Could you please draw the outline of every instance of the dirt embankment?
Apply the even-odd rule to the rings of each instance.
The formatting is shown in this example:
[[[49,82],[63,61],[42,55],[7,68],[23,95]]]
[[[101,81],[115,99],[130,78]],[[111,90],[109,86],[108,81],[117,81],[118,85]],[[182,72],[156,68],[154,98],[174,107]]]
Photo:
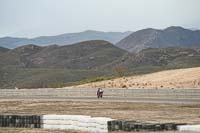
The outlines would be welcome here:
[[[126,77],[118,78],[110,80],[103,81],[85,84],[77,86],[74,87],[83,88],[95,88],[99,87],[106,88],[200,88],[200,67],[198,67],[196,68],[178,69],[174,70],[170,70],[158,72],[150,74],[148,74],[137,76]]]

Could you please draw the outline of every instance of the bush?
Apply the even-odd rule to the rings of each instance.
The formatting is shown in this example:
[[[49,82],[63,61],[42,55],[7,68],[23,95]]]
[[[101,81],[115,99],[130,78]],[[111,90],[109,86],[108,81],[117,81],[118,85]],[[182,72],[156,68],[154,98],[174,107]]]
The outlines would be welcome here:
[[[123,67],[119,66],[115,68],[115,72],[118,77],[121,77],[125,75],[125,72]]]

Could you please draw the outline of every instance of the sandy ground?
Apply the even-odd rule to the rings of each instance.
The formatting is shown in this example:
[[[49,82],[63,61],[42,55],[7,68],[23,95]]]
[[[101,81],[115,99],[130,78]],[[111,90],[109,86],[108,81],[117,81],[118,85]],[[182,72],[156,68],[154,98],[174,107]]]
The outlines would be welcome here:
[[[0,101],[0,114],[39,114],[37,115],[44,114],[63,114],[84,115],[99,116],[110,117],[116,119],[135,120],[143,122],[174,122],[183,123],[196,124],[200,124],[200,105],[172,104],[168,104],[146,103],[132,103],[102,102],[103,101],[95,102],[78,102],[50,101],[52,102],[46,101]],[[0,133],[80,133],[76,131],[66,131],[52,130],[36,129],[4,128],[0,128]],[[168,133],[179,133],[177,132],[165,132]],[[114,133],[120,133],[119,131]]]
[[[80,102],[76,101],[72,102],[60,101],[27,101],[0,101],[0,114],[61,114],[84,115],[98,116],[109,117],[116,119],[135,120],[143,122],[172,122],[194,124],[200,124],[200,102],[198,105],[176,104],[143,103],[109,102],[98,101],[100,102]],[[110,80],[87,84],[76,86],[77,87],[92,88],[96,87],[111,88],[200,88],[200,67],[194,68],[173,70],[165,71],[149,74],[139,76],[125,77]],[[76,131],[61,131],[38,129],[30,129],[0,128],[0,133],[81,133]],[[168,133],[179,133],[177,132],[165,132]],[[120,133],[119,131],[114,133]]]
[[[18,129],[14,128],[0,128],[0,133],[86,133],[86,132],[70,131],[52,130],[36,129],[24,129],[16,128]],[[157,133],[181,133],[177,131],[178,132],[174,131],[168,131],[164,132],[156,132]],[[111,132],[114,133],[126,133],[128,132],[116,131],[118,132]],[[148,133],[146,132],[131,132],[132,133]],[[183,133],[190,133],[188,132],[180,132]],[[149,133],[155,133],[155,132],[147,132]],[[128,133],[131,133],[129,132]]]
[[[0,128],[0,133],[84,133],[86,132],[71,131],[66,131],[56,130],[52,130],[36,129],[24,129],[16,128],[18,129],[14,128]],[[169,132],[156,132],[157,133],[180,133],[180,132],[171,131]],[[114,133],[128,133],[126,132],[119,131],[117,132],[111,132]],[[141,133],[148,133],[146,132],[138,132]],[[183,133],[188,133],[189,132],[185,132]],[[155,132],[151,132],[151,133],[155,133]],[[181,132],[182,133],[184,132]]]
[[[74,87],[83,88],[95,88],[99,87],[104,88],[200,88],[200,67],[196,67],[198,68],[190,68],[184,69],[170,70],[158,72],[150,74],[148,74],[137,76],[125,77],[109,80],[91,83],[80,85]]]
[[[101,116],[106,117],[110,117],[116,119],[136,120],[144,122],[149,122],[153,121],[160,122],[176,122],[196,124],[200,124],[200,105],[172,104],[145,103],[137,103],[115,102],[78,102],[50,101],[52,102],[46,101],[0,101],[0,114],[63,114],[82,115]]]
[[[57,130],[52,130],[38,129],[33,129],[19,128],[0,128],[0,133],[85,133],[87,132],[72,131]]]

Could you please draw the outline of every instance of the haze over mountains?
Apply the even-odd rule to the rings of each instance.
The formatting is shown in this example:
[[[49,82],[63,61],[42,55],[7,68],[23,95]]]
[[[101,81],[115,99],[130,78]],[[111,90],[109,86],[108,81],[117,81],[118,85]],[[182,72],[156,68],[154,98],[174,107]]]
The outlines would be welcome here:
[[[14,48],[25,45],[29,44],[33,44],[41,46],[46,46],[54,44],[61,45],[67,45],[84,41],[93,40],[103,40],[108,41],[112,43],[115,43],[119,41],[125,37],[132,33],[132,32],[129,31],[125,32],[104,32],[89,30],[86,31],[77,33],[71,33],[63,34],[55,36],[43,36],[30,39],[26,38],[5,37],[1,38],[0,39],[0,46],[8,48]]]
[[[160,48],[175,47],[190,48],[199,47],[200,45],[200,30],[195,30],[187,29],[180,27],[176,26],[172,26],[163,30],[155,29],[150,28],[137,31],[132,33],[133,32],[106,32],[94,31],[90,30],[78,33],[71,33],[54,36],[43,36],[31,39],[25,38],[16,38],[8,37],[0,38],[0,46],[7,48],[14,48],[25,45],[30,44],[34,44],[40,46],[46,46],[54,44],[61,45],[67,45],[76,43],[84,41],[95,40],[104,40],[116,45],[120,48],[130,52],[136,53],[140,51],[141,50],[148,48]]]
[[[117,46],[130,52],[138,52],[143,49],[150,48],[157,48],[176,47],[181,47],[186,48],[199,47],[200,45],[200,30],[195,30],[195,31],[187,29],[185,29],[181,27],[171,26],[173,27],[169,27],[163,30],[154,29],[150,28],[141,30],[134,32],[130,35],[126,37],[120,41],[116,44]]]

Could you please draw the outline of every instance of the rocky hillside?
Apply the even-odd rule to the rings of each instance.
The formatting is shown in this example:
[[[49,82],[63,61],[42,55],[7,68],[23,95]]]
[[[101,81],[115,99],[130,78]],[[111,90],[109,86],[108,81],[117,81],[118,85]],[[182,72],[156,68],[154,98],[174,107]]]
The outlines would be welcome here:
[[[61,46],[55,45],[45,46],[43,47],[35,45],[28,45],[22,46],[14,49],[8,50],[10,49],[1,48],[0,61],[0,88],[13,88],[16,86],[22,88],[29,88],[52,87],[59,87],[83,83],[103,80],[119,76],[122,76],[149,73],[162,70],[180,68],[192,67],[196,67],[200,66],[200,48],[191,49],[187,48],[170,47],[168,48],[148,48],[141,51],[137,53],[130,53],[115,46],[107,41],[96,40],[94,41],[87,41],[70,45]]]
[[[123,39],[116,44],[117,46],[130,52],[134,52],[135,53],[147,48],[158,48],[177,47],[189,48],[196,47],[200,47],[200,32],[199,30],[193,31],[194,30],[185,29],[181,27],[177,27],[173,26],[171,27],[169,27],[163,30],[151,29],[152,28],[142,30],[135,32],[128,36]]]
[[[22,38],[6,37],[0,38],[0,46],[2,46],[8,48],[14,48],[25,45],[29,44],[33,44],[41,46],[53,45],[54,44],[63,45],[67,45],[76,43],[84,41],[93,40],[103,40],[108,41],[112,43],[115,43],[119,41],[130,34],[132,33],[130,32],[104,32],[88,30],[88,31],[81,32],[77,33],[70,33],[53,36],[44,36],[28,39],[30,38]]]
[[[135,54],[128,53],[124,55],[124,56],[113,62],[102,67],[102,66],[98,69],[103,69],[108,68],[115,69],[119,67],[121,69],[127,74],[129,75],[133,74],[146,73],[157,71],[165,69],[184,68],[192,67],[196,67],[200,66],[200,51],[199,49],[179,48],[175,47],[171,47],[169,48],[150,48],[142,50],[139,52]]]
[[[9,66],[9,67],[18,68],[47,68],[68,69],[90,69],[94,68],[98,66],[104,65],[115,60],[119,58],[124,55],[127,51],[122,50],[108,42],[104,41],[100,41],[96,40],[97,41],[88,41],[75,44],[71,45],[60,46],[54,45],[42,47],[34,45],[27,45],[16,48],[5,53],[0,56],[0,67],[4,67],[5,68]]]

